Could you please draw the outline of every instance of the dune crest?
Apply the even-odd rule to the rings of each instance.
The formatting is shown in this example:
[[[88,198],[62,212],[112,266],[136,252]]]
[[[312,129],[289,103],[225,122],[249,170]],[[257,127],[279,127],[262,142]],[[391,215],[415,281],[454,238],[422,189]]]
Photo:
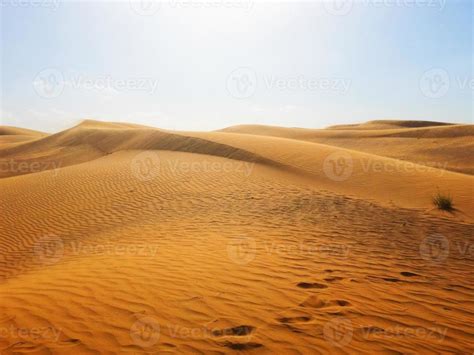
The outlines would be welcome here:
[[[453,125],[454,124],[449,123],[430,121],[403,120],[374,120],[372,121],[368,121],[365,123],[360,124],[344,125],[337,125],[328,127],[328,129],[360,129],[365,130],[370,129],[374,129],[378,130],[383,129],[409,128],[431,127],[446,126]]]

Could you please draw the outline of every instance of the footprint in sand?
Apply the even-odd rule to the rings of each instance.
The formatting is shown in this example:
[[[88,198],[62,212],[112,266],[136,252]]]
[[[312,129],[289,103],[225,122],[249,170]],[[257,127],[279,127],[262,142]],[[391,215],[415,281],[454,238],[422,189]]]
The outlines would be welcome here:
[[[404,271],[399,273],[401,274],[401,275],[406,277],[410,277],[419,276],[418,274],[412,272]]]
[[[317,296],[311,296],[308,298],[303,302],[299,304],[301,305],[299,306],[303,307],[319,309],[329,307],[346,307],[351,306],[351,302],[344,300],[329,300],[321,298]]]
[[[252,326],[246,325],[241,325],[239,326],[222,329],[217,329],[212,331],[212,335],[220,337],[221,336],[243,336],[251,334],[256,328]]]
[[[391,282],[400,282],[401,280],[397,278],[383,278],[384,281]]]
[[[277,319],[280,323],[289,324],[304,323],[308,322],[313,318],[310,316],[297,316],[295,317],[282,317]]]
[[[212,335],[219,337],[224,337],[228,336],[235,337],[243,337],[251,335],[256,329],[254,326],[246,325],[241,325],[239,326],[221,329],[216,329],[212,331]],[[233,350],[247,350],[259,348],[264,345],[259,343],[248,341],[242,340],[245,339],[249,340],[249,338],[240,338],[240,341],[234,340],[233,341],[227,340],[219,344],[222,346],[224,346]]]
[[[334,302],[339,306],[344,307],[349,306],[351,305],[349,301],[343,300],[336,300],[332,301]]]
[[[305,289],[324,289],[328,287],[327,285],[319,283],[301,282],[296,285],[299,287]]]
[[[324,279],[325,281],[329,282],[333,282],[342,280],[345,278],[338,276],[334,276],[332,277],[328,277]]]
[[[239,343],[237,342],[225,341],[222,345],[229,348],[233,350],[247,350],[254,349],[258,348],[263,347],[263,344],[258,343],[254,342]]]

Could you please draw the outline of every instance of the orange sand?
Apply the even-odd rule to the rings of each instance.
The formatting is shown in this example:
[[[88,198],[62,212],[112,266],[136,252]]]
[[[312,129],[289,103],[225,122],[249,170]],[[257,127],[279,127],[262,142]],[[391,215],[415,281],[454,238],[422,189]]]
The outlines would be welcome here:
[[[75,127],[53,135],[9,127],[0,127],[0,189],[2,205],[0,228],[0,354],[71,354],[174,353],[213,354],[232,353],[279,354],[358,353],[473,353],[474,286],[473,181],[474,126],[400,121],[381,121],[316,130],[241,125],[216,132],[175,132],[128,124],[86,121]],[[430,199],[438,191],[452,195],[456,210],[451,213],[435,210]]]

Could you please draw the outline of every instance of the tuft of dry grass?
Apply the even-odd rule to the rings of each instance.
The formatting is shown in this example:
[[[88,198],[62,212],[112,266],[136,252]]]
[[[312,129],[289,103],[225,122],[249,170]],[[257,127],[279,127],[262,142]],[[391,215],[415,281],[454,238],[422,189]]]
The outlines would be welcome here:
[[[433,203],[438,209],[446,211],[452,211],[454,210],[452,197],[449,195],[443,194],[439,192],[434,196],[433,195],[432,201]]]

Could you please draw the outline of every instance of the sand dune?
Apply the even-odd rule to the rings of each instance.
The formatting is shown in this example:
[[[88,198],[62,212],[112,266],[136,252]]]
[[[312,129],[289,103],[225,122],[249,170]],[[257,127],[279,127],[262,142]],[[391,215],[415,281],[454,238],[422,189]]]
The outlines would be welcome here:
[[[0,136],[13,135],[20,135],[35,136],[39,136],[46,135],[45,133],[29,129],[15,127],[7,126],[0,126]]]
[[[325,144],[412,162],[420,165],[424,165],[467,174],[474,175],[474,171],[471,157],[474,153],[474,125],[447,124],[434,122],[406,121],[372,121],[364,124],[337,126],[326,129],[305,129],[250,125],[230,127],[221,131],[226,132],[271,136],[283,138],[287,138]]]
[[[395,128],[409,128],[432,127],[436,127],[449,126],[454,124],[441,122],[429,121],[403,120],[375,120],[359,124],[342,125],[338,125],[327,127],[330,129],[344,129],[342,130],[351,129],[360,129],[364,130],[373,129],[377,130]]]
[[[0,149],[2,149],[16,145],[18,143],[23,143],[46,136],[47,134],[40,132],[32,130],[13,127],[7,126],[0,126]]]
[[[148,353],[280,353],[289,354],[348,353],[472,353],[474,335],[471,325],[474,315],[473,239],[473,166],[467,155],[472,151],[472,126],[377,121],[355,127],[309,130],[254,126],[233,127],[219,132],[176,132],[129,124],[86,121],[73,128],[51,135],[7,128],[0,130],[0,146],[2,212],[0,216],[0,352],[6,354],[29,353],[51,354]],[[456,210],[451,213],[434,210],[430,198],[438,190],[452,194]],[[435,165],[452,156],[449,166]],[[434,164],[419,164],[429,158]],[[16,140],[13,136],[30,136]]]

